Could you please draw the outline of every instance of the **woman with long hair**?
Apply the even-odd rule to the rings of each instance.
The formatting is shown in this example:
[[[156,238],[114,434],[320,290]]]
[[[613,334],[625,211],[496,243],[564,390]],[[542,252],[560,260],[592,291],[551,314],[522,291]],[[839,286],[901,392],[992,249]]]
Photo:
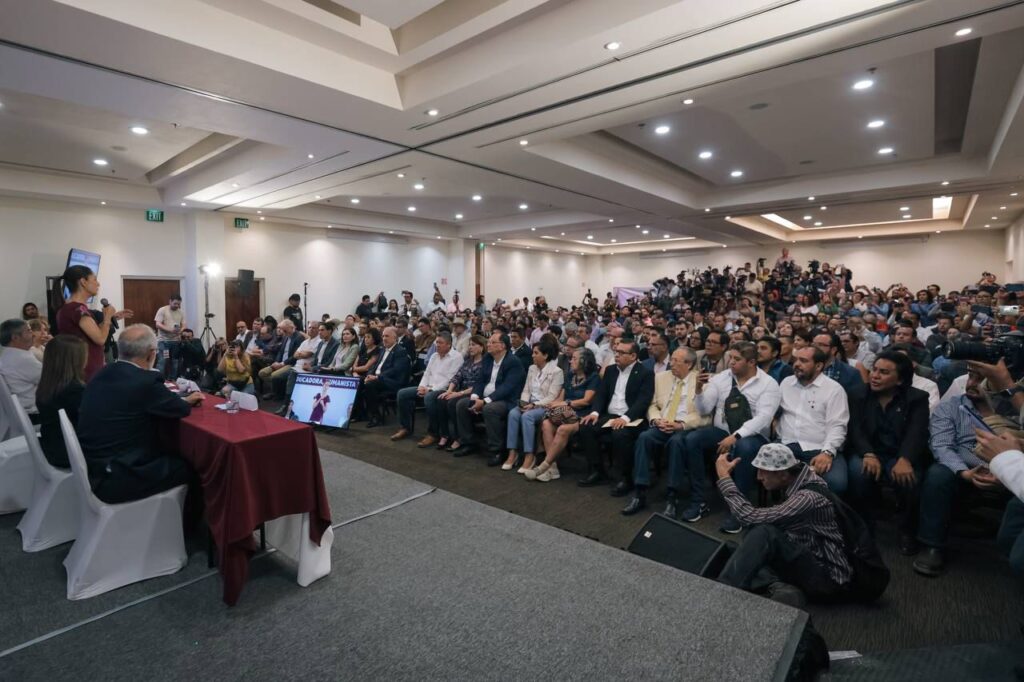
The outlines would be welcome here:
[[[85,373],[89,355],[88,345],[81,338],[67,334],[59,334],[46,344],[40,381],[36,391],[36,405],[39,411],[40,431],[40,441],[44,454],[51,465],[61,468],[70,468],[68,456],[59,421],[59,411],[63,409],[73,425],[77,425],[79,408],[86,380]]]
[[[104,347],[110,332],[113,319],[130,319],[133,314],[130,310],[117,311],[114,307],[108,304],[103,307],[101,321],[97,322],[87,304],[90,299],[99,295],[100,283],[91,269],[81,265],[74,265],[67,268],[62,276],[61,281],[70,293],[70,298],[58,311],[56,317],[58,334],[69,334],[86,341],[88,350],[88,361],[85,372],[86,383],[104,366]]]

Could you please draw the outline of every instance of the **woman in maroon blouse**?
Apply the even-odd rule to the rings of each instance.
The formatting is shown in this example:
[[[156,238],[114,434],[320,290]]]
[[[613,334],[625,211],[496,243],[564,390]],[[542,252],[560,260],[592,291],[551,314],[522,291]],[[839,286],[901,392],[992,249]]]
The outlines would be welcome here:
[[[116,311],[114,307],[108,304],[102,309],[102,323],[98,323],[86,303],[89,299],[98,295],[100,285],[94,273],[87,266],[75,265],[67,268],[62,277],[63,284],[70,292],[70,298],[58,311],[56,317],[58,333],[72,335],[84,340],[88,347],[88,359],[85,372],[86,383],[104,366],[104,345],[108,337],[112,319],[132,318],[132,312],[128,310]]]

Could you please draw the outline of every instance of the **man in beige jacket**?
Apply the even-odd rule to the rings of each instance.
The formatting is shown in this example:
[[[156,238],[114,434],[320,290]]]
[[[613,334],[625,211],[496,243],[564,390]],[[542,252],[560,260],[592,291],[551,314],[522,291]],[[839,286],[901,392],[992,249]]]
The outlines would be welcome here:
[[[676,493],[681,483],[685,448],[684,441],[687,431],[709,424],[709,418],[701,416],[695,405],[695,392],[697,384],[697,374],[694,370],[697,363],[696,351],[684,346],[676,349],[670,357],[670,371],[658,373],[655,380],[655,394],[647,413],[649,428],[638,438],[635,446],[633,472],[635,488],[634,496],[622,511],[622,515],[633,515],[647,507],[646,494],[650,484],[650,459],[656,447],[665,447],[668,453],[669,467],[668,499],[665,514],[675,517],[677,503]]]

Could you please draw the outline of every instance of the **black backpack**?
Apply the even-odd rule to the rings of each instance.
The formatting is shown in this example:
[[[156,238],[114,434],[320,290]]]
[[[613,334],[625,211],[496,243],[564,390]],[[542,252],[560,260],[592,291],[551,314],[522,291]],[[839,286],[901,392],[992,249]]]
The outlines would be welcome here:
[[[852,601],[867,603],[877,600],[884,592],[890,580],[890,573],[865,522],[851,507],[841,500],[824,485],[812,484],[802,487],[824,497],[830,501],[834,508],[837,524],[843,537],[846,555],[852,569],[852,575],[848,593]]]

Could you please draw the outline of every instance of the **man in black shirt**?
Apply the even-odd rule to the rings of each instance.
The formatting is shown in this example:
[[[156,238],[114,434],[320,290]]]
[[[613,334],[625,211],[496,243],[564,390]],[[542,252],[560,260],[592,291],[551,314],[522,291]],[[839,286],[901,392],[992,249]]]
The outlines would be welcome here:
[[[356,317],[360,319],[360,320],[367,319],[374,317],[373,307],[371,303],[371,297],[368,295],[363,295],[360,304],[357,305],[355,312]]]
[[[873,519],[873,511],[878,502],[879,483],[884,477],[896,487],[901,509],[898,520],[901,552],[909,556],[917,552],[916,533],[918,484],[927,465],[929,412],[927,393],[912,387],[913,364],[905,354],[893,351],[884,351],[877,356],[870,375],[867,397],[862,401],[851,402],[848,469],[851,504],[871,524]]]
[[[288,305],[284,310],[282,314],[282,319],[289,319],[294,322],[296,329],[300,330],[305,328],[303,314],[300,304],[301,298],[299,294],[295,293],[288,298]]]

